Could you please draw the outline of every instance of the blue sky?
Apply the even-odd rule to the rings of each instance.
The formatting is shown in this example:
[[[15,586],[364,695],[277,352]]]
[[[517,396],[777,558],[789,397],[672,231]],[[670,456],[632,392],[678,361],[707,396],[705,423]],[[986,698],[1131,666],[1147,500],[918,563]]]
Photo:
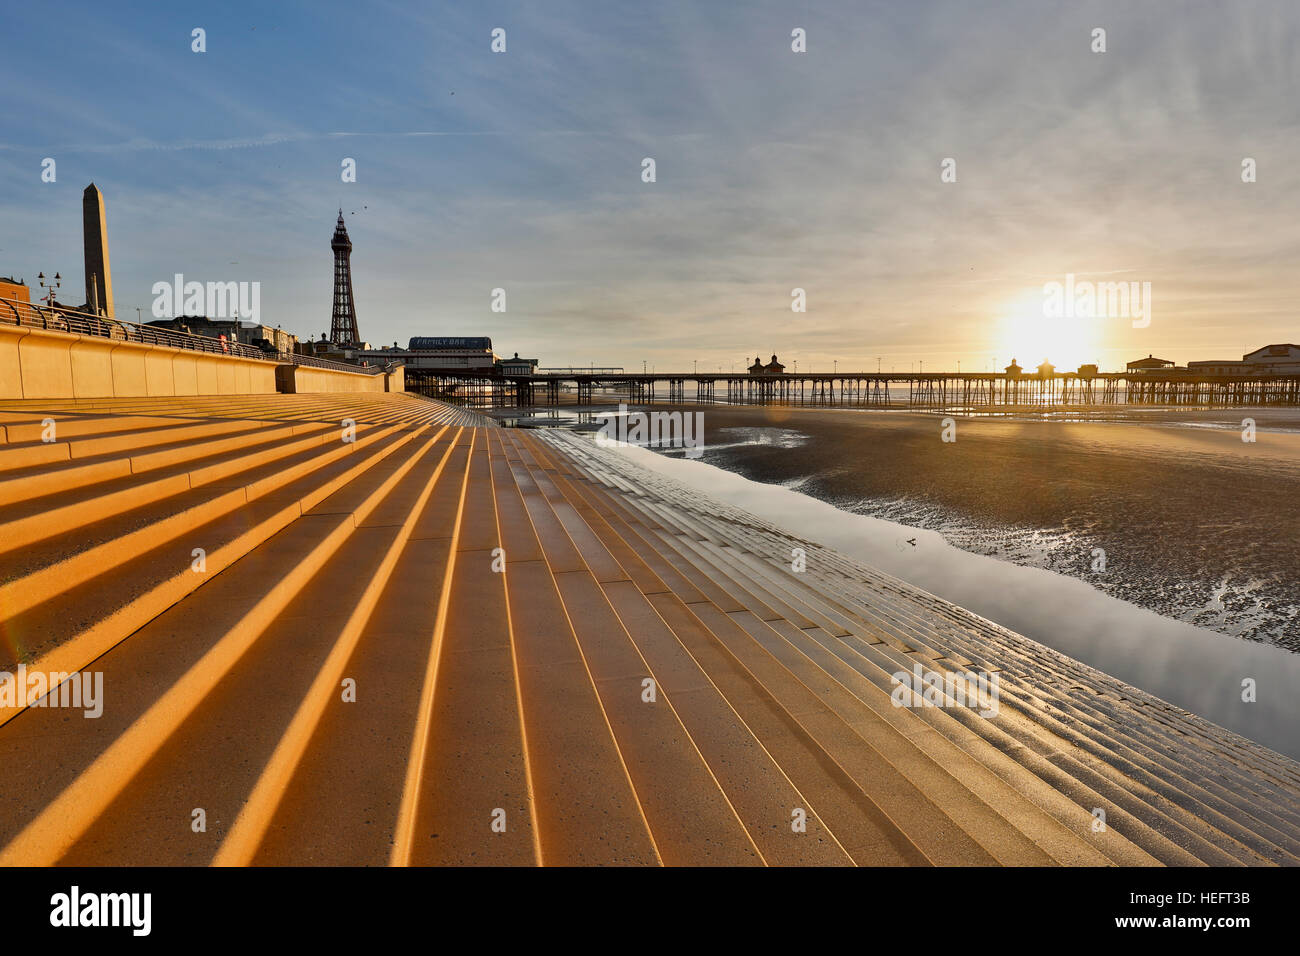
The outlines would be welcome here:
[[[262,321],[313,337],[329,328],[332,224],[341,204],[351,232],[356,300],[362,336],[379,345],[419,334],[491,335],[498,350],[565,364],[728,368],[760,352],[809,368],[944,366],[1020,362],[1097,360],[1109,368],[1150,352],[1180,361],[1234,356],[1270,341],[1300,341],[1295,307],[1300,250],[1299,5],[1280,2],[746,2],[535,2],[415,3],[28,4],[8,10],[0,77],[9,107],[0,141],[0,274],[61,273],[80,289],[80,191],[93,179],[106,194],[116,310],[122,319],[149,312],[152,284],[181,271],[189,280],[261,282]],[[1090,329],[1062,330],[1034,312],[1043,284],[1066,275],[1152,283],[1152,324],[1096,319]],[[1258,161],[1258,182],[1240,182],[1242,157]],[[790,51],[792,28],[807,29],[808,53]],[[957,183],[939,182],[944,157],[957,159]],[[507,289],[508,312],[489,311],[494,287]],[[42,158],[57,160],[57,183],[40,182]],[[340,182],[342,158],[357,160],[357,183]],[[790,312],[793,287],[807,290],[808,312]],[[1091,30],[1107,29],[1107,53],[1091,52]],[[640,181],[644,156],[656,158],[657,183]],[[507,30],[507,53],[490,52],[494,27]],[[207,53],[191,52],[192,28],[206,30]]]

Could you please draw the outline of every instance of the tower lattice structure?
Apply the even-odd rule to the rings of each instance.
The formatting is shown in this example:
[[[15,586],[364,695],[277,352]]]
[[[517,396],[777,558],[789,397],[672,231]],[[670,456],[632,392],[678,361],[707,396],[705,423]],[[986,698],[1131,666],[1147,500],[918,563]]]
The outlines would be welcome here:
[[[334,283],[330,341],[336,345],[359,345],[361,341],[356,317],[350,263],[351,243],[347,232],[341,208],[331,243],[334,254]]]

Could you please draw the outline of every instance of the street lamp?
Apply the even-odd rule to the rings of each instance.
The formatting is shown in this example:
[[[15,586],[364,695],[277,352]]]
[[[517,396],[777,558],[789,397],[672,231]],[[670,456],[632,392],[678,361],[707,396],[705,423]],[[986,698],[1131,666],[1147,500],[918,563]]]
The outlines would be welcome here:
[[[52,308],[55,303],[55,292],[61,285],[61,275],[57,271],[50,284],[46,284],[46,278],[43,272],[38,273],[38,279],[40,287],[47,289],[46,301]]]

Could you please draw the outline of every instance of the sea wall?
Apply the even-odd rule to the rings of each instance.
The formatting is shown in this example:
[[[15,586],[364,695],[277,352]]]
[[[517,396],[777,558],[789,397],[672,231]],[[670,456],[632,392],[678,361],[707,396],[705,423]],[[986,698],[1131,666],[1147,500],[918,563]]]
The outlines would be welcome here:
[[[17,326],[0,325],[0,398],[25,399],[247,394],[275,393],[276,389],[276,363],[234,356],[187,351],[168,347]]]
[[[368,374],[306,366],[281,365],[275,373],[279,391],[286,393],[376,392],[386,392],[387,375],[381,374]]]

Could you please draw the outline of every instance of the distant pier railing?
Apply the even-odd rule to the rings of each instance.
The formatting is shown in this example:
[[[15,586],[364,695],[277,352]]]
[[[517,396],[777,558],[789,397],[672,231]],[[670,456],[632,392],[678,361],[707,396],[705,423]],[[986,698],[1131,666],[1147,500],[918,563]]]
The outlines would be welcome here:
[[[604,375],[617,374],[621,375],[625,370],[621,367],[569,367],[539,368],[535,370],[537,375],[547,375],[564,374],[568,375],[581,374],[595,374]]]
[[[1106,405],[1188,406],[1300,406],[1300,375],[1261,374],[1233,376],[1174,371],[1097,373],[1086,377],[1070,371],[1047,374],[967,373],[788,373],[765,375],[725,373],[638,373],[579,370],[571,372],[542,371],[527,375],[503,375],[482,371],[407,370],[406,389],[454,403],[483,407],[553,407],[566,404],[587,405],[599,398],[639,404],[744,404],[843,407],[975,410],[1044,409]]]

